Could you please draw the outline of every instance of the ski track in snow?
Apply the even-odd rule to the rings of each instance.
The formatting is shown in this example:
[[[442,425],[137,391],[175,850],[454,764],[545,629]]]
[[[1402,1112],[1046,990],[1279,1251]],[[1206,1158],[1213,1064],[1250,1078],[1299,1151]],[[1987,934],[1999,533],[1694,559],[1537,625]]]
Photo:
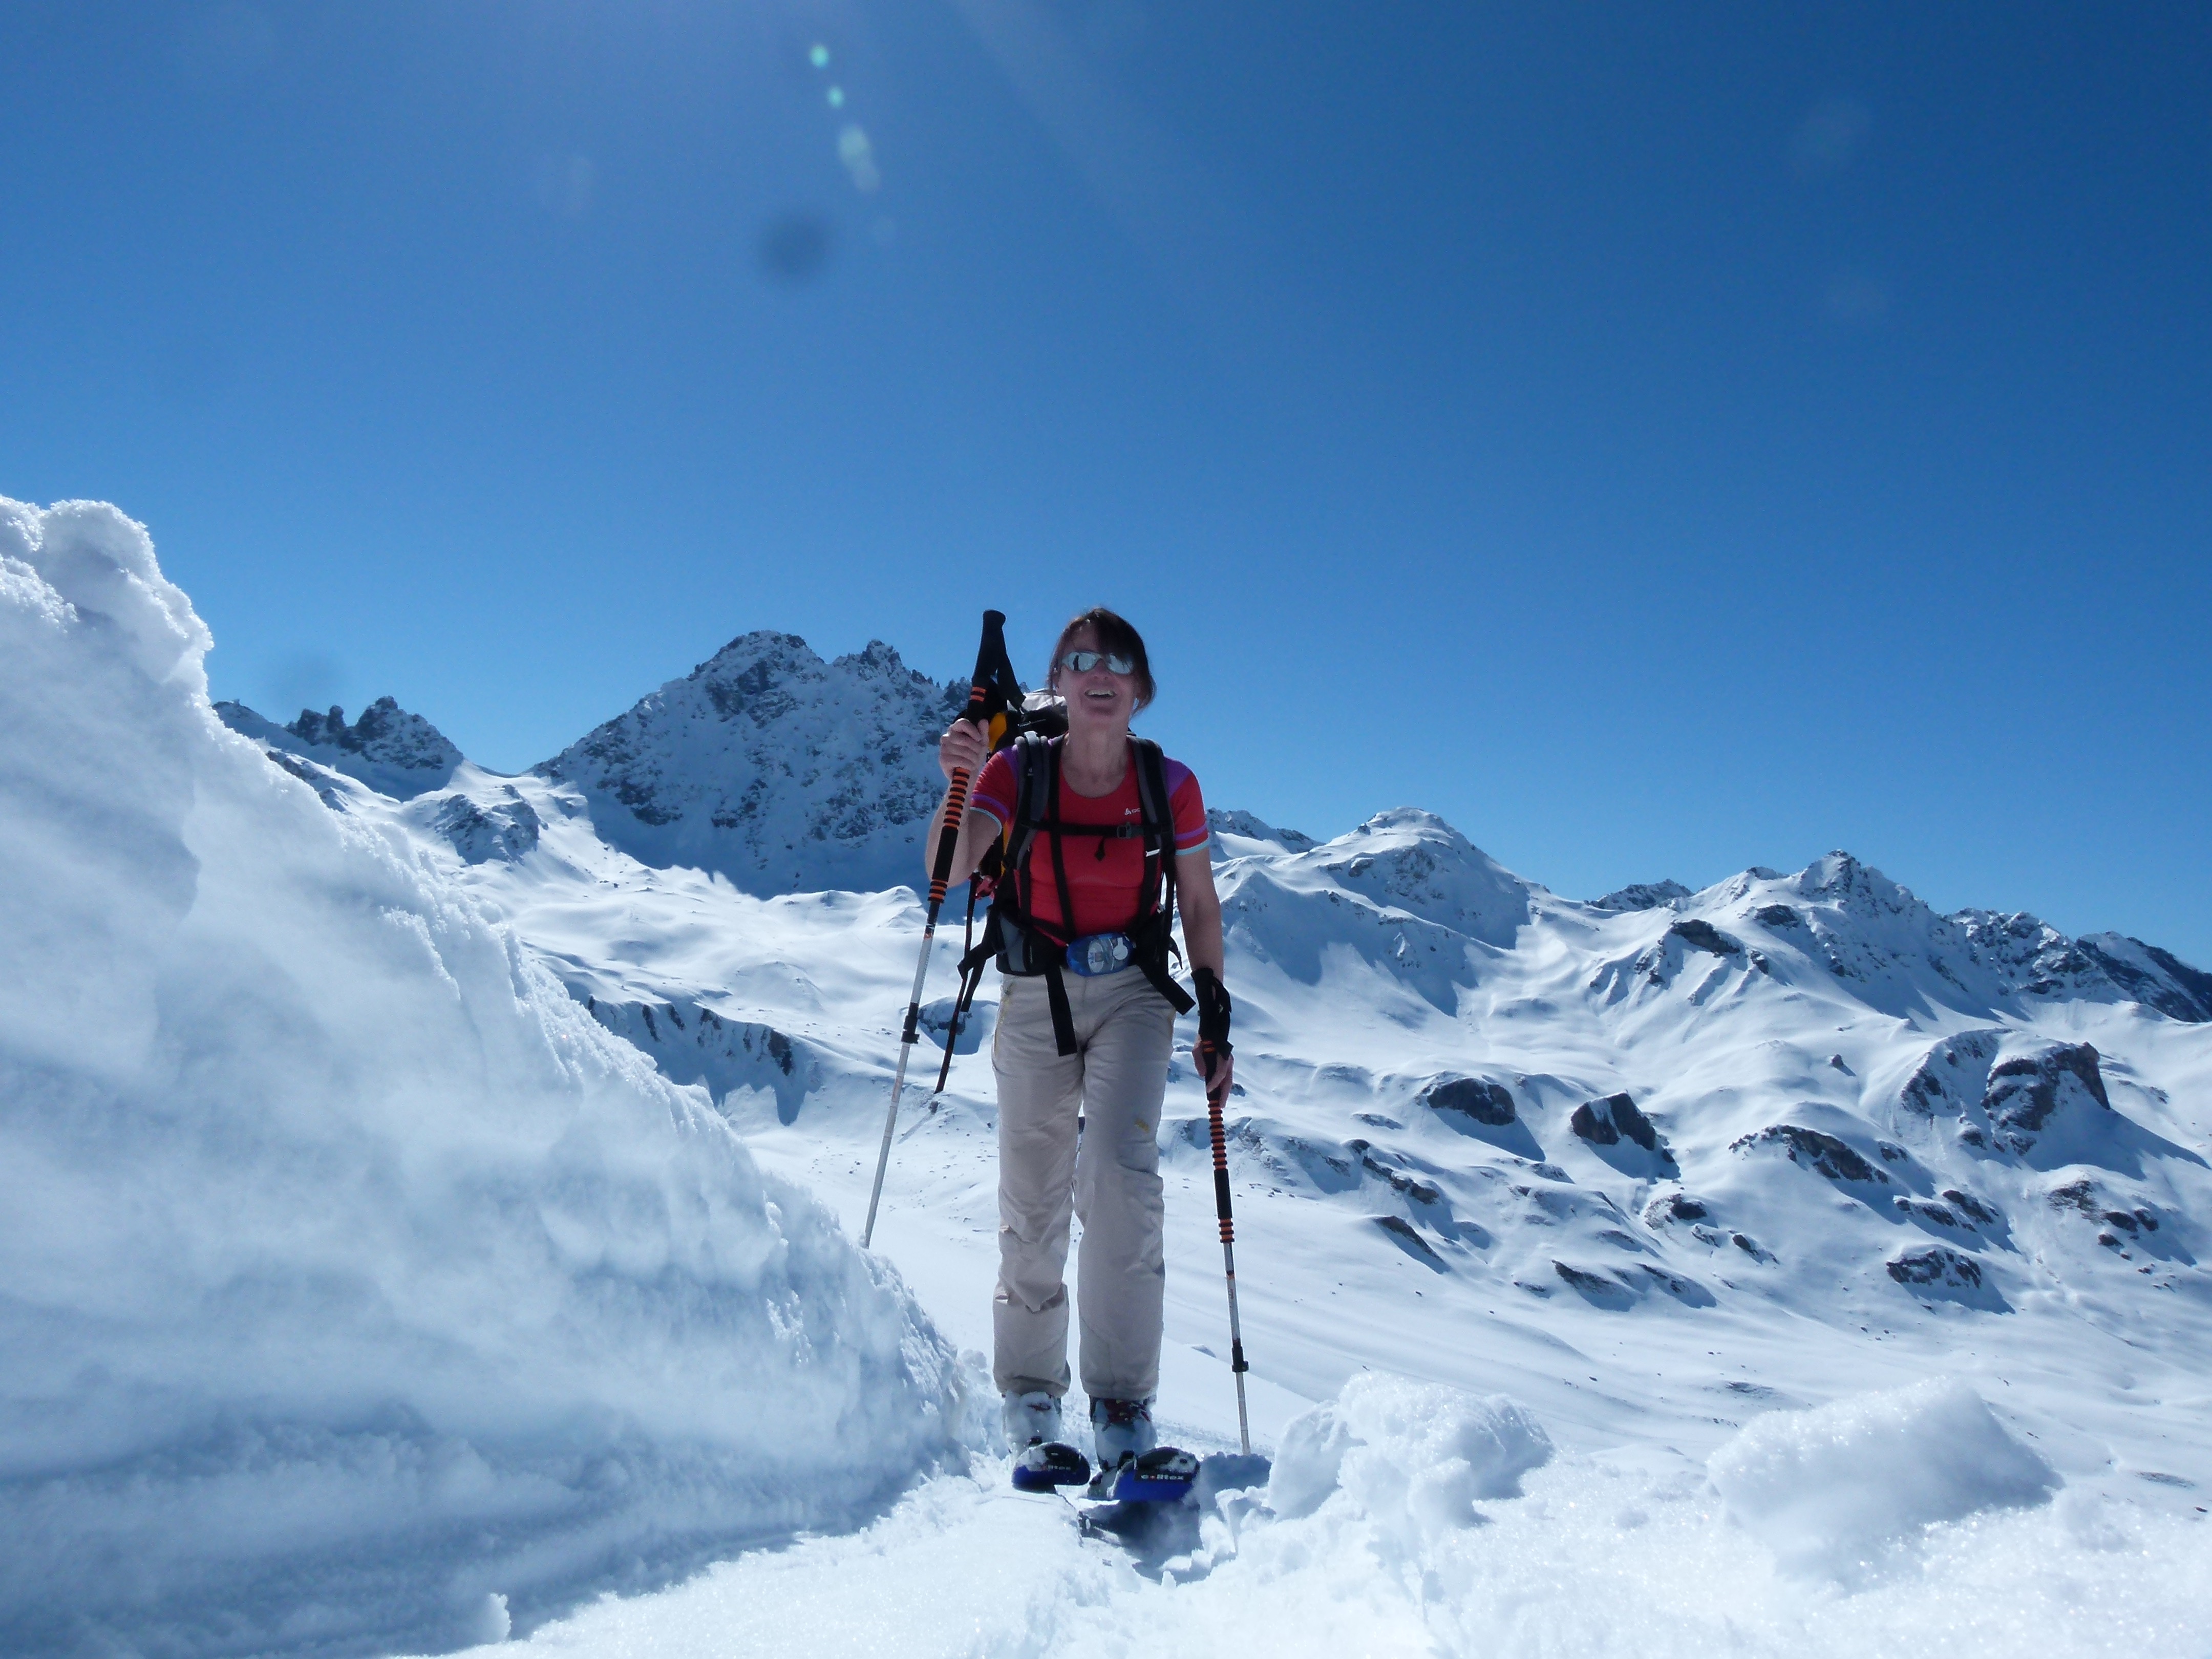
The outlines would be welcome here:
[[[276,726],[231,704],[213,722],[197,666],[205,632],[120,514],[7,505],[0,590],[19,678],[0,833],[52,878],[0,897],[29,950],[0,1052],[17,1089],[0,1130],[76,1185],[85,1249],[141,1264],[101,1290],[25,1226],[5,1231],[16,1392],[1,1401],[0,1540],[16,1546],[0,1581],[27,1653],[368,1652],[512,1635],[573,1654],[1316,1652],[1847,1654],[1886,1649],[2199,1655],[2211,1592],[2212,1030],[2203,977],[2133,940],[2064,940],[2027,917],[1942,916],[1850,858],[1578,904],[1522,880],[1426,813],[1398,809],[1328,843],[1217,813],[1241,1081],[1229,1113],[1255,1439],[1279,1459],[1274,1487],[1223,1498],[1188,1548],[1142,1561],[1076,1530],[1060,1502],[1014,1496],[959,1396],[988,1339],[996,1230],[988,983],[945,1097],[926,1103],[938,1049],[918,1054],[877,1235],[888,1276],[851,1254],[872,1170],[921,913],[910,891],[800,892],[811,836],[835,872],[897,867],[944,695],[881,647],[826,665],[787,635],[750,635],[532,775],[486,774],[396,706]],[[1163,1431],[1197,1450],[1229,1449],[1235,1424],[1203,1115],[1184,1028],[1162,1137],[1170,1224]],[[850,1477],[811,1509],[747,1498],[746,1480],[795,1450]],[[70,1138],[86,1103],[126,1131],[101,1209]],[[373,1297],[303,1292],[299,1252],[333,1275],[368,1261]],[[710,1327],[761,1319],[782,1356],[726,1352]],[[484,1402],[520,1386],[543,1421],[503,1431]],[[763,1535],[775,1540],[655,1592],[656,1576]],[[950,996],[957,928],[940,939],[928,995]],[[77,1560],[52,1542],[57,1514],[97,1543]],[[779,769],[774,733],[804,734],[806,765]],[[657,1382],[625,1370],[643,1340]]]

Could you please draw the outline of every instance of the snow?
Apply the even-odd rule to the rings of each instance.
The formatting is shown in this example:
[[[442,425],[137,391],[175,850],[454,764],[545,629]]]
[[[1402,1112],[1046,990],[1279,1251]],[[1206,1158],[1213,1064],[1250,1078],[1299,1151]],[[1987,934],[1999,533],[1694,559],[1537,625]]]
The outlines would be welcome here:
[[[878,641],[827,665],[797,636],[759,630],[736,639],[683,679],[672,680],[535,769],[579,787],[605,841],[651,866],[680,865],[719,872],[747,891],[765,894],[830,888],[877,889],[914,880],[921,863],[921,835],[943,791],[935,757],[938,735],[966,703],[966,684],[939,686],[902,665],[896,651]]]
[[[216,720],[200,670],[207,631],[156,568],[143,531],[109,508],[71,505],[45,513],[0,506],[0,928],[12,946],[0,960],[0,1651],[184,1655],[453,1645],[552,1612],[600,1586],[649,1584],[750,1539],[854,1522],[931,1467],[964,1462],[972,1383],[884,1263],[860,1256],[818,1204],[759,1169],[702,1090],[678,1088],[597,1024],[512,933],[385,825],[337,812]]]
[[[1294,1420],[1283,1433],[1267,1491],[1269,1508],[1292,1519],[1313,1514],[1334,1495],[1370,1518],[1423,1535],[1476,1523],[1475,1500],[1518,1498],[1521,1475],[1549,1462],[1554,1449],[1540,1425],[1515,1402],[1501,1396],[1482,1401],[1454,1388],[1364,1373],[1350,1380],[1336,1398]]]
[[[279,726],[236,702],[217,703],[215,710],[228,726],[240,734],[318,762],[395,799],[406,799],[450,783],[464,757],[428,720],[400,709],[392,696],[380,697],[349,726],[337,706],[321,714],[307,709],[286,726]]]
[[[1851,1397],[1809,1411],[1776,1413],[1748,1426],[1713,1455],[1707,1468],[1729,1511],[1790,1566],[1850,1578],[1866,1570],[1869,1556],[1932,1523],[1958,1520],[1986,1510],[2024,1507],[2045,1502],[2060,1482],[2048,1463],[2008,1433],[1978,1394],[1960,1382],[1937,1378],[1903,1389]]]
[[[925,1483],[881,1521],[855,1534],[746,1553],[658,1596],[607,1600],[529,1637],[530,1653],[588,1659],[695,1659],[755,1650],[934,1656],[1337,1655],[1600,1656],[1631,1652],[1659,1659],[1709,1659],[1712,1654],[1848,1659],[1891,1650],[2006,1656],[2047,1650],[2118,1655],[2201,1653],[2208,1577],[2203,1523],[2109,1504],[1976,1509],[1950,1520],[1920,1520],[1909,1492],[1894,1507],[1881,1553],[1850,1587],[1785,1568],[1695,1473],[1620,1452],[1564,1454],[1521,1476],[1522,1496],[1495,1495],[1424,1525],[1395,1480],[1343,1492],[1304,1516],[1271,1512],[1253,1491],[1224,1494],[1182,1553],[1149,1565],[1079,1534],[1060,1500],[1008,1492],[996,1467]],[[1431,1468],[1438,1436],[1418,1407],[1435,1397],[1373,1378],[1333,1405],[1361,1417],[1375,1470]],[[1911,1475],[1893,1444],[1859,1490]],[[1900,1414],[1879,1399],[1859,1413],[1878,1422]]]
[[[1845,854],[1690,892],[1667,882],[1578,904],[1497,866],[1449,824],[1402,807],[1328,841],[1215,812],[1240,1065],[1228,1118],[1254,1437],[1275,1469],[1148,1554],[1078,1535],[1064,1504],[1007,1492],[957,1352],[988,1346],[996,1212],[988,981],[945,1094],[904,1109],[872,1259],[844,1244],[863,1212],[921,915],[910,890],[807,890],[914,862],[905,805],[944,695],[881,648],[826,665],[789,635],[755,635],[641,703],[603,767],[499,778],[461,759],[435,787],[382,793],[344,751],[204,702],[198,620],[112,508],[9,509],[0,641],[0,923],[27,946],[0,973],[0,1154],[29,1199],[0,1229],[0,1557],[8,1651],[439,1650],[472,1639],[579,1654],[1299,1652],[1856,1654],[1906,1644],[1962,1654],[2196,1652],[2211,1589],[2212,1024],[2193,1022],[2196,972],[2139,941],[2068,942],[2029,920],[1942,915]],[[1236,1436],[1205,1115],[1182,1030],[1161,1133],[1170,1223],[1163,1431],[1215,1455]],[[960,941],[945,930],[926,994],[948,996]]]

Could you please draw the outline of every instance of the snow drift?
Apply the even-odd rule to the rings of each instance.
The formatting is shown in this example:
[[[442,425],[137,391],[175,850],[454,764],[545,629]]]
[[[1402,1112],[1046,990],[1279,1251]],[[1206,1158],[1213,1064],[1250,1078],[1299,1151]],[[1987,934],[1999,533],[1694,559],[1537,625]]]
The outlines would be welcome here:
[[[1550,1437],[1522,1407],[1502,1395],[1483,1400],[1452,1387],[1363,1372],[1349,1381],[1337,1396],[1287,1425],[1271,1474],[1267,1498],[1275,1512],[1294,1519],[1311,1514],[1338,1492],[1344,1504],[1393,1528],[1424,1536],[1475,1522],[1475,1500],[1518,1498],[1522,1475],[1551,1460]]]
[[[486,913],[391,831],[335,813],[217,721],[204,692],[208,631],[157,566],[143,530],[108,507],[0,505],[0,1651],[177,1655],[434,1648],[496,1636],[597,1586],[650,1582],[734,1541],[854,1521],[960,1445],[963,1373],[895,1279],[854,1252],[814,1201],[763,1176],[708,1103],[604,1031]]]
[[[2046,1462],[2006,1432],[1982,1399],[1962,1382],[1933,1379],[1911,1388],[1849,1397],[1808,1412],[1777,1413],[1753,1424],[1716,1453],[1709,1465],[1711,1477],[1733,1516],[1757,1531],[1786,1567],[1848,1579],[1859,1576],[1873,1554],[1911,1540],[1924,1528],[1987,1510],[2040,1504],[2062,1483]]]
[[[1905,1495],[1876,1525],[1907,1527],[1917,1541],[1850,1586],[1785,1571],[1722,1512],[1705,1480],[1650,1448],[1559,1452],[1525,1406],[1378,1373],[1362,1374],[1285,1437],[1269,1489],[1219,1492],[1174,1556],[1133,1571],[1127,1553],[1082,1537],[1054,1506],[950,1475],[922,1484],[866,1532],[744,1554],[655,1597],[607,1598],[534,1635],[532,1652],[565,1659],[714,1659],[799,1646],[820,1654],[897,1654],[903,1659],[1036,1659],[1425,1654],[1479,1659],[1568,1659],[1632,1654],[1642,1659],[1842,1659],[1934,1650],[1957,1659],[2016,1659],[2021,1654],[2199,1655],[2211,1564],[2203,1517],[2111,1502],[1986,1507],[1999,1482],[1969,1476],[1952,1493],[1976,1508],[1938,1522],[1914,1498],[1909,1459],[1960,1414],[1948,1395],[1842,1400],[1777,1433],[1810,1447],[1827,1425],[1849,1423],[1871,1467],[1846,1474],[1862,1497],[1887,1489]],[[1456,1480],[1480,1494],[1480,1508],[1426,1505]],[[2002,1431],[1969,1424],[1972,1453]],[[1305,1496],[1283,1509],[1293,1481]]]

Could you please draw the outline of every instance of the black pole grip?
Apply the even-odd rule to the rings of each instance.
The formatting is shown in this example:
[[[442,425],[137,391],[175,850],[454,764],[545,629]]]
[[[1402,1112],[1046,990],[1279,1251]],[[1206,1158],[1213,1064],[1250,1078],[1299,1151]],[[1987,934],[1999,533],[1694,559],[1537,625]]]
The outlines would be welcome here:
[[[965,769],[956,769],[951,778],[945,816],[933,865],[928,915],[933,924],[946,894],[966,806],[970,778]],[[996,666],[1005,655],[1003,629],[1006,619],[1003,612],[988,609],[983,615],[982,634],[971,683],[971,692],[968,708],[961,718],[984,724]]]

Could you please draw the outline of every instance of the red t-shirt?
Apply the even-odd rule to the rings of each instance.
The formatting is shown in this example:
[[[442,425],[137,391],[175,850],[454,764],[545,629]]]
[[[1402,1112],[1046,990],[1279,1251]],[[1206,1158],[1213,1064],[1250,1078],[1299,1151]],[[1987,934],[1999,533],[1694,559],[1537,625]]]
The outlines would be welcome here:
[[[1036,921],[1073,937],[1128,929],[1136,920],[1146,876],[1143,837],[1109,838],[1083,836],[1056,837],[1040,831],[1030,848],[1024,895]],[[1060,817],[1067,823],[1103,826],[1139,823],[1143,816],[1133,755],[1119,787],[1106,797],[1085,797],[1058,778]],[[1204,846],[1208,839],[1206,816],[1198,781],[1182,763],[1164,757],[1164,777],[1169,795],[1177,855]],[[1016,816],[1017,782],[1010,749],[992,755],[974,786],[970,805],[992,816],[1004,829]],[[1072,930],[1064,926],[1052,859],[1055,839],[1060,841],[1075,919]]]

